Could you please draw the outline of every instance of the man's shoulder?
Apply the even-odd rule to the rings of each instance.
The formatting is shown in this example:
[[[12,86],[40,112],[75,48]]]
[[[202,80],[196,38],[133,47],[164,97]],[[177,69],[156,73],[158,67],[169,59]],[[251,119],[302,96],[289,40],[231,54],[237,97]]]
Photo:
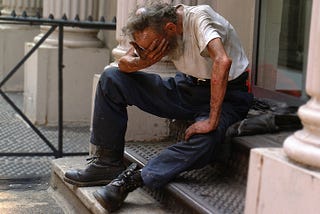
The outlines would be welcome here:
[[[185,6],[186,9],[191,12],[215,12],[213,8],[209,5],[197,5],[195,6]]]
[[[207,5],[205,4],[192,6],[183,4],[179,4],[174,7],[179,8],[181,7],[186,10],[190,12],[195,12],[202,11],[200,12],[207,11],[214,11],[214,9],[209,5]]]

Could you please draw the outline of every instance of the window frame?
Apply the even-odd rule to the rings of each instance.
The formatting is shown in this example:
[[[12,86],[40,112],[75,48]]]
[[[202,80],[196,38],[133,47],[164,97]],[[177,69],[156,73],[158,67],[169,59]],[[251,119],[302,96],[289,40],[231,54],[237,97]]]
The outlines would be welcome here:
[[[267,89],[257,86],[258,61],[259,45],[260,31],[261,9],[262,11],[261,4],[262,6],[261,1],[263,0],[256,0],[255,3],[254,28],[254,32],[253,39],[254,37],[253,46],[252,56],[251,75],[251,88],[253,93],[255,97],[264,98],[268,98],[283,102],[285,102],[289,105],[296,106],[300,106],[306,103],[307,100],[300,98],[292,96],[279,92]]]

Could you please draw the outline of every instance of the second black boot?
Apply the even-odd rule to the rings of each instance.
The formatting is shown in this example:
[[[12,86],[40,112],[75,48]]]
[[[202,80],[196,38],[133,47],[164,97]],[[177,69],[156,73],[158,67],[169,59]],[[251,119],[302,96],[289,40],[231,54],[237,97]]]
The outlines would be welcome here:
[[[95,154],[91,157],[87,159],[89,161],[88,166],[84,169],[71,169],[66,172],[64,177],[64,181],[79,187],[90,186],[105,185],[118,176],[125,168],[122,158],[122,154],[120,154],[105,148],[97,146]]]
[[[144,184],[141,177],[141,172],[138,168],[137,164],[133,163],[123,172],[115,179],[105,186],[99,189],[93,193],[94,196],[101,205],[110,212],[112,212],[119,209],[123,203],[129,192],[131,192]]]

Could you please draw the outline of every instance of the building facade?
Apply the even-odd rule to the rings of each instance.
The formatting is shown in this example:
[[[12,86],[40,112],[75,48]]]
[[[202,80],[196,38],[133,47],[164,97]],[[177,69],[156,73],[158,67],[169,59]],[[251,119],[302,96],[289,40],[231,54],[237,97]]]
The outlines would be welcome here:
[[[285,161],[295,160],[305,165],[320,168],[320,67],[319,63],[320,53],[320,1],[304,0],[223,0],[202,0],[174,1],[162,0],[171,3],[182,3],[191,5],[208,4],[230,21],[236,28],[250,61],[252,90],[256,97],[267,97],[287,102],[291,105],[299,105],[299,116],[304,126],[302,130],[297,131],[284,142],[284,148],[279,151],[278,157],[282,155]],[[102,72],[104,67],[111,63],[116,64],[118,59],[128,50],[129,46],[127,39],[121,34],[121,29],[124,25],[128,16],[128,12],[138,5],[143,5],[148,0],[94,0],[90,1],[80,0],[1,0],[1,15],[5,16],[11,14],[14,10],[18,16],[25,11],[31,16],[39,12],[46,18],[52,13],[57,19],[65,15],[71,19],[77,16],[83,21],[90,17],[94,20],[98,20],[102,16],[109,20],[116,16],[117,24],[117,31],[86,30],[73,28],[66,28],[64,45],[65,53],[65,100],[64,107],[65,123],[90,123],[92,100],[92,88],[94,88],[94,75]],[[57,91],[56,84],[57,80],[56,69],[57,34],[53,34],[26,64],[24,68],[3,88],[8,91],[24,91],[24,110],[34,123],[41,124],[55,124],[57,120]],[[0,52],[1,78],[23,54],[35,44],[48,29],[43,26],[20,26],[7,24],[0,26],[0,41],[2,49]],[[172,75],[176,70],[170,62],[162,61],[146,70],[164,75]],[[256,203],[247,203],[246,213],[265,213],[256,199]],[[254,180],[255,172],[259,172],[263,166],[251,170],[249,188],[260,182]],[[302,176],[319,178],[313,174],[317,171],[307,168]],[[255,195],[247,195],[250,199],[259,197],[262,201],[264,196],[256,192]],[[275,163],[291,170],[292,165],[288,165],[276,160]],[[268,151],[258,151],[260,157],[268,156]],[[165,127],[167,122],[158,120],[158,123]],[[140,114],[137,110],[132,110],[131,115]],[[308,203],[309,207],[313,208],[314,203]],[[312,189],[313,184],[305,184]],[[148,118],[154,122],[157,118]],[[166,135],[165,131],[158,135]],[[295,165],[295,169],[303,166]],[[302,206],[303,202],[295,204]]]

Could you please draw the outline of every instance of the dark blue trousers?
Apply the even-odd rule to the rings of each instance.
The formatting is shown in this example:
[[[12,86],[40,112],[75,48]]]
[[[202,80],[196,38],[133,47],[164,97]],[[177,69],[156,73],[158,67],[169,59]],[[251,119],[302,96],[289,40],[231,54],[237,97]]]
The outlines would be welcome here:
[[[198,84],[189,77],[179,72],[175,77],[163,79],[158,75],[144,72],[136,72],[128,74],[122,72],[116,67],[110,67],[103,72],[97,87],[95,102],[93,121],[93,128],[91,138],[91,143],[112,150],[117,154],[123,155],[125,142],[124,139],[128,120],[126,107],[129,105],[134,105],[146,112],[165,118],[197,121],[208,117],[210,110],[210,85]],[[233,89],[228,89],[225,96],[218,128],[210,133],[193,135],[188,141],[181,141],[163,150],[160,155],[150,160],[142,170],[141,174],[145,185],[152,188],[158,188],[163,186],[179,174],[184,171],[202,167],[213,161],[217,147],[224,139],[227,128],[234,123],[246,117],[248,111],[252,103],[253,95],[245,91]]]

